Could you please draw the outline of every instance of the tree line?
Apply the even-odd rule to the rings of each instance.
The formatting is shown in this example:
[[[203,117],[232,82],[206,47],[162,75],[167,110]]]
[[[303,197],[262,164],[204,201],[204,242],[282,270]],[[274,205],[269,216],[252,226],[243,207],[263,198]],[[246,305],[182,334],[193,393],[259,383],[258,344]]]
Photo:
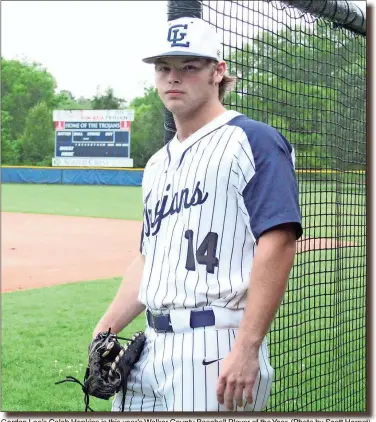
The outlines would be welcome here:
[[[280,131],[295,147],[297,168],[318,169],[364,169],[366,161],[365,121],[366,101],[365,68],[365,38],[353,36],[344,36],[343,32],[329,31],[325,27],[317,25],[309,31],[299,31],[286,28],[277,33],[264,31],[240,50],[230,48],[226,51],[229,72],[237,76],[237,90],[225,96],[224,103],[227,108],[237,110],[253,119],[268,123]],[[77,109],[113,109],[130,108],[135,110],[135,119],[131,127],[131,155],[135,167],[144,167],[150,156],[164,145],[164,107],[154,87],[146,87],[143,95],[127,103],[121,98],[116,97],[111,86],[103,93],[97,92],[92,98],[74,97],[70,91],[57,91],[57,81],[41,64],[2,59],[2,72],[1,149],[3,165],[25,165],[50,166],[54,151],[54,126],[51,112],[56,109],[68,110]]]
[[[54,153],[54,146],[55,132],[53,120],[53,110],[72,110],[89,109],[100,110],[130,108],[135,110],[135,120],[132,124],[131,140],[132,144],[132,155],[135,167],[144,167],[147,161],[156,150],[163,146],[163,117],[164,109],[156,91],[153,87],[146,88],[143,96],[135,98],[128,104],[121,98],[116,97],[112,88],[108,87],[104,93],[97,92],[92,98],[75,97],[67,90],[56,92],[57,83],[53,76],[38,63],[14,60],[7,60],[2,57],[2,104],[1,117],[2,121],[1,132],[2,141],[1,145],[2,165],[23,165],[50,166]]]

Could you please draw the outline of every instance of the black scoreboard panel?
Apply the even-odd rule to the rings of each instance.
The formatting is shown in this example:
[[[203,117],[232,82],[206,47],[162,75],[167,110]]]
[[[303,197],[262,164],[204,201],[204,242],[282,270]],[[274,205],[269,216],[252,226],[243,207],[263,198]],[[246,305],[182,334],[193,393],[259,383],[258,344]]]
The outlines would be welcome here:
[[[130,132],[125,130],[63,130],[55,132],[55,157],[120,157],[129,158]]]

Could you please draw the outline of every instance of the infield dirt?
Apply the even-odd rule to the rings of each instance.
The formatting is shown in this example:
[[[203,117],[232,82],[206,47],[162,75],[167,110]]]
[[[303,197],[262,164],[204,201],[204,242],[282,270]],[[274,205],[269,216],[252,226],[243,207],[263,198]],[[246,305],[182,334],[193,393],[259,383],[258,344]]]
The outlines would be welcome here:
[[[79,217],[18,213],[2,213],[1,260],[2,277],[1,282],[1,291],[5,292],[50,286],[57,284],[122,276],[127,266],[139,252],[140,236],[143,222],[115,219]],[[303,237],[298,241],[297,252],[304,252],[315,249],[325,249],[356,245],[350,242],[341,242],[336,239],[307,239]]]

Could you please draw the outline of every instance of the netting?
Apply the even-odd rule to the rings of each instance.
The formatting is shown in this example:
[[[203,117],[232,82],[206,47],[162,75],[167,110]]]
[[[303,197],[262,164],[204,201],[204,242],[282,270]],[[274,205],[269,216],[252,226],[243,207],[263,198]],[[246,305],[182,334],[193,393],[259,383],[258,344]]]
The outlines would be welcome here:
[[[269,334],[271,362],[276,371],[272,394],[266,410],[275,412],[318,411],[366,411],[366,130],[365,126],[366,94],[365,76],[366,38],[322,17],[318,17],[276,1],[202,1],[202,18],[214,25],[222,37],[225,57],[230,73],[237,76],[236,90],[225,97],[225,108],[236,110],[254,119],[268,123],[280,131],[295,147],[304,236],[298,243],[298,251],[286,295]],[[180,8],[193,2],[177,2]],[[179,10],[179,16],[184,16],[184,10]]]

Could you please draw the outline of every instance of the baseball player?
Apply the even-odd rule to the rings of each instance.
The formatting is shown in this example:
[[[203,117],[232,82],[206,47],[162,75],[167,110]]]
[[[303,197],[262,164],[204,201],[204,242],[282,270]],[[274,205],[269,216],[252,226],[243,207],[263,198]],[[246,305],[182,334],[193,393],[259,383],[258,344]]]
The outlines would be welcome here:
[[[294,150],[287,140],[274,128],[223,107],[221,98],[233,79],[227,75],[219,36],[210,25],[197,18],[180,18],[167,24],[163,48],[143,60],[154,65],[156,86],[161,100],[173,114],[177,130],[175,137],[151,157],[145,168],[142,186],[144,214],[139,256],[130,267],[115,298],[92,334],[111,328],[117,334],[144,310],[147,324],[145,348],[128,381],[125,405],[126,411],[209,411],[244,410],[259,411],[265,408],[271,391],[274,371],[269,362],[266,334],[282,300],[296,251],[296,241],[302,233],[297,184],[294,168]],[[119,411],[122,398],[119,393],[113,402],[113,411]]]

